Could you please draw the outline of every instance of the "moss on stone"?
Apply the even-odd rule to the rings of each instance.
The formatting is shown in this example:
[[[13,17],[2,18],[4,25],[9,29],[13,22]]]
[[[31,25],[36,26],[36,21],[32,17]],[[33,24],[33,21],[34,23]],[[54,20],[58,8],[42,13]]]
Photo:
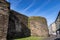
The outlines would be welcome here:
[[[40,17],[40,16],[33,16],[28,18],[28,26],[30,29],[31,30],[31,33],[32,35],[31,36],[40,36],[40,37],[47,37],[48,35],[47,21],[46,21],[46,18],[43,17]],[[35,31],[37,31],[35,32]],[[38,34],[38,33],[40,33]],[[41,33],[43,33],[41,34]],[[37,32],[37,33],[36,33]]]
[[[43,23],[41,24],[46,24],[47,20],[46,22],[46,18],[38,16],[32,16],[28,18],[28,26],[31,26],[29,24],[31,20],[37,21],[41,21]]]

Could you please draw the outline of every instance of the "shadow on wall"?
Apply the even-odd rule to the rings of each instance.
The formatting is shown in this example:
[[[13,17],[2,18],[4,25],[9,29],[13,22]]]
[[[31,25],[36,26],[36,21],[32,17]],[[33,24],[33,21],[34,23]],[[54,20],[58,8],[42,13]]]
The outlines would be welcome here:
[[[7,32],[8,30],[7,35],[7,40],[11,40],[19,38],[28,37],[29,37],[31,33],[30,30],[24,23],[20,22],[18,21],[20,21],[15,15],[11,14],[9,16],[9,23],[8,28]],[[27,23],[26,24],[28,25],[28,18],[27,21],[26,19]]]
[[[29,28],[24,24],[21,22],[22,28],[21,27],[22,32],[20,33],[22,33],[22,37],[29,37],[31,33]]]

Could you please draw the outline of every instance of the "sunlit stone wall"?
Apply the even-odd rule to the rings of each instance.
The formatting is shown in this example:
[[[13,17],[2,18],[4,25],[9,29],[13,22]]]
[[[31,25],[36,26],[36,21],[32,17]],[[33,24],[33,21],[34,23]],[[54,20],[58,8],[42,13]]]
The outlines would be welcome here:
[[[35,36],[44,37],[48,37],[49,32],[48,34],[48,28],[46,19],[43,17],[35,16],[31,16],[33,17],[29,17],[29,25],[28,25],[31,31],[31,36]]]
[[[9,3],[4,0],[0,0],[0,40],[6,40],[7,32],[8,25],[9,13]]]

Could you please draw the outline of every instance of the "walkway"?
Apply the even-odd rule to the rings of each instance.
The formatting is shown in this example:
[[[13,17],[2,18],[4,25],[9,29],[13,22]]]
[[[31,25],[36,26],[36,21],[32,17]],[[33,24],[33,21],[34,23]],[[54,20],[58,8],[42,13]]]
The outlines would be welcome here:
[[[56,36],[49,37],[43,40],[60,40],[60,35]]]

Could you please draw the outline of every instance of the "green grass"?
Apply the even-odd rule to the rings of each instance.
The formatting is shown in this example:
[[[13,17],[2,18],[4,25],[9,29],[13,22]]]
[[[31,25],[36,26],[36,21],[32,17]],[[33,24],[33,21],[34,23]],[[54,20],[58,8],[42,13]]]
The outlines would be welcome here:
[[[15,40],[43,40],[45,38],[39,37],[26,37],[26,38],[14,39]]]

